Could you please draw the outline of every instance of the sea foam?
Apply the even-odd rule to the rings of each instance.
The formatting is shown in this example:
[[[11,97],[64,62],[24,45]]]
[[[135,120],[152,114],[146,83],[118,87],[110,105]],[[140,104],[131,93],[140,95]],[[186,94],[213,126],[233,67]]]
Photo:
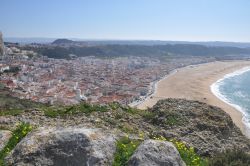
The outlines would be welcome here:
[[[249,116],[246,110],[240,106],[234,103],[227,98],[227,96],[226,96],[221,93],[219,88],[223,85],[225,80],[228,78],[234,77],[242,74],[246,72],[250,71],[250,67],[245,67],[241,69],[229,74],[227,74],[222,78],[218,80],[210,86],[211,92],[218,98],[227,104],[231,106],[242,113],[243,116],[242,121],[248,128],[249,130],[250,128],[250,124],[247,119],[248,115]]]

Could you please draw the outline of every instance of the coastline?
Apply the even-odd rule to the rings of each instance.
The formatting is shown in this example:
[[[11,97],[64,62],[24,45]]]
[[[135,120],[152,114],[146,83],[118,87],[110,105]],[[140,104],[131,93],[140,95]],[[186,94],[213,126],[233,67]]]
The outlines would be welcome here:
[[[170,74],[165,77],[158,82],[156,88],[155,92],[143,102],[135,106],[140,109],[145,109],[148,107],[152,107],[158,100],[166,98],[182,98],[190,100],[195,100],[199,101],[222,108],[226,112],[230,115],[233,121],[241,130],[245,135],[250,136],[249,132],[242,120],[243,116],[242,112],[219,98],[211,90],[211,86],[226,75],[232,73],[245,67],[250,66],[250,61],[216,61],[216,62],[187,66],[176,70],[175,74]]]
[[[158,80],[155,81],[151,83],[149,92],[146,96],[141,98],[139,101],[135,101],[129,104],[130,107],[137,107],[144,102],[150,98],[155,95],[157,88],[158,83],[162,80],[165,79],[173,74],[174,74],[178,71],[178,67],[177,69],[175,69],[169,73]]]
[[[154,96],[156,94],[158,83],[163,80],[168,78],[170,76],[176,73],[176,71],[177,73],[179,69],[182,69],[188,67],[193,67],[198,66],[204,64],[210,63],[212,62],[207,62],[205,63],[195,64],[182,67],[177,68],[171,71],[167,74],[161,78],[151,83],[152,84],[154,85],[150,85],[149,93],[144,97],[143,96],[140,100],[136,101],[133,102],[128,105],[131,107],[137,107],[143,103],[147,100]]]
[[[231,73],[224,75],[224,77],[218,80],[211,85],[210,86],[211,92],[218,98],[225,103],[231,106],[240,112],[241,112],[242,116],[242,121],[246,127],[246,129],[245,133],[250,137],[250,125],[248,122],[247,124],[246,115],[247,117],[246,113],[241,106],[233,103],[224,95],[220,92],[219,88],[221,84],[225,79],[237,76],[245,73],[250,71],[250,66],[246,67],[244,67]]]

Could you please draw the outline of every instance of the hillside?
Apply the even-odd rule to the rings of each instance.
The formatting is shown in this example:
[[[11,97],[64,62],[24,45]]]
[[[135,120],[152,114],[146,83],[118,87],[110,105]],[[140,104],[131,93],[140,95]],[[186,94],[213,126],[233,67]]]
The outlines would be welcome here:
[[[146,110],[139,110],[135,109],[115,103],[111,103],[107,105],[95,105],[84,103],[72,106],[52,106],[38,105],[27,108],[24,104],[29,101],[21,100],[17,100],[9,95],[9,99],[17,101],[11,105],[17,105],[23,110],[13,114],[7,109],[5,103],[5,110],[1,109],[4,114],[0,114],[0,123],[1,135],[0,156],[3,163],[3,157],[9,165],[25,165],[29,164],[54,165],[66,165],[70,163],[76,165],[86,165],[78,163],[92,162],[93,165],[113,165],[123,165],[124,162],[130,165],[139,165],[143,163],[139,156],[155,156],[152,158],[147,158],[148,163],[159,165],[160,161],[165,164],[171,161],[178,165],[184,165],[183,161],[188,165],[192,165],[193,159],[197,158],[196,165],[201,165],[208,162],[212,163],[217,162],[216,155],[222,153],[233,152],[238,149],[242,150],[239,154],[245,155],[244,162],[249,162],[250,158],[245,152],[250,152],[250,142],[233,123],[230,117],[223,111],[219,108],[211,106],[201,102],[178,99],[168,99],[159,101],[153,108]],[[88,155],[82,158],[80,156],[85,150]],[[14,139],[16,138],[16,143],[8,142],[8,139]],[[166,151],[161,151],[158,146],[166,148]],[[171,160],[164,157],[169,155],[173,157]],[[90,144],[94,153],[88,150]],[[165,154],[167,150],[172,153],[170,154]],[[148,149],[146,155],[144,148]],[[156,152],[149,149],[155,148]],[[69,153],[75,154],[71,157]],[[21,107],[16,103],[21,103]],[[174,152],[177,148],[178,152]]]
[[[52,44],[59,44],[57,45],[64,44],[70,44],[74,42],[74,41],[66,39],[58,39],[54,41],[53,40]]]
[[[194,44],[180,44],[154,45],[150,46],[146,45],[110,45],[88,46],[85,45],[80,47],[81,43],[75,43],[65,44],[72,41],[68,40],[64,41],[64,39],[60,40],[61,39],[54,41],[57,43],[61,43],[52,47],[51,45],[39,47],[27,47],[24,49],[31,49],[37,52],[42,55],[47,56],[50,58],[70,58],[69,55],[72,54],[76,55],[79,57],[89,56],[104,57],[115,57],[134,56],[165,57],[171,55],[180,56],[196,56],[215,57],[219,59],[240,59],[245,58],[250,56],[250,50],[246,48],[230,47],[226,47],[206,46]],[[61,46],[63,42],[64,47]]]

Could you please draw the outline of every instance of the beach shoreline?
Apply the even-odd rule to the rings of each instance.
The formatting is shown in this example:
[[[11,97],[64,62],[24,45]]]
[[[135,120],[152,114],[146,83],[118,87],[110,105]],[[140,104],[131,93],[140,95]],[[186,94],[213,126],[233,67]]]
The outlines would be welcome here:
[[[245,135],[250,136],[248,130],[242,120],[243,114],[238,110],[227,103],[220,99],[211,91],[211,87],[214,83],[223,78],[226,74],[232,73],[245,67],[250,66],[250,61],[217,61],[208,63],[188,66],[182,68],[176,69],[176,73],[168,75],[164,78],[158,81],[155,91],[152,95],[136,106],[137,108],[141,109],[145,109],[148,107],[152,107],[159,100],[167,98],[183,98],[189,100],[195,100],[207,103],[208,104],[222,108],[224,111],[230,115],[233,121],[241,130]]]
[[[155,81],[151,83],[153,85],[150,85],[149,93],[145,96],[143,96],[140,100],[136,101],[133,102],[128,105],[131,107],[136,107],[144,102],[148,99],[155,95],[157,88],[158,83],[162,80],[167,78],[169,76],[177,72],[178,69],[173,69],[175,70],[170,71],[170,73],[169,73],[158,80]]]
[[[212,62],[206,62],[204,63],[194,64],[182,67],[177,68],[171,71],[167,74],[161,78],[153,82],[151,82],[152,86],[151,84],[150,87],[148,94],[146,96],[142,96],[142,98],[140,100],[134,101],[129,104],[130,107],[137,107],[150,98],[155,95],[157,88],[158,83],[163,80],[172,75],[173,74],[174,74],[179,70],[177,69],[182,69],[188,67],[192,67],[204,64],[210,63]]]

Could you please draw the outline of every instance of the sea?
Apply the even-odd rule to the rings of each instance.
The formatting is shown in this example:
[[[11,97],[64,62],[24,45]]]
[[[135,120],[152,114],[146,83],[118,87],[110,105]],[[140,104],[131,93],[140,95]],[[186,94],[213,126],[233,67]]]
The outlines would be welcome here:
[[[228,104],[232,106],[242,113],[243,114],[243,118],[242,120],[248,129],[249,131],[250,127],[250,67],[246,67],[232,73],[226,75],[221,79],[211,85],[211,90],[214,94],[216,96],[223,101]]]

